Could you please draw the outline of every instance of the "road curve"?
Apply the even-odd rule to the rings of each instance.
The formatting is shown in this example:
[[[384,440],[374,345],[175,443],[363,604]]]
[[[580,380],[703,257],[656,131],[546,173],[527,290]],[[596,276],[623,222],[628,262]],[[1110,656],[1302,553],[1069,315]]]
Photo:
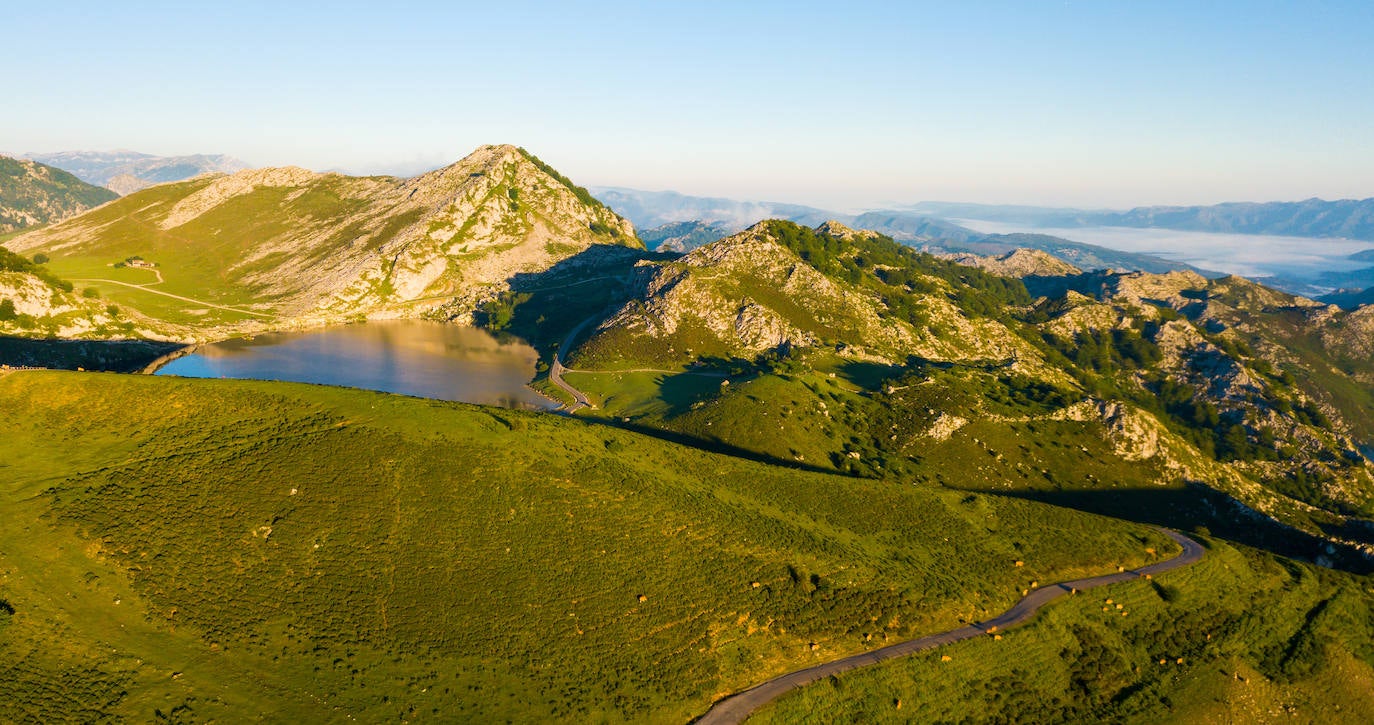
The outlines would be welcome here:
[[[1202,559],[1204,548],[1191,538],[1167,529],[1160,530],[1182,546],[1182,552],[1172,559],[1134,570],[1059,583],[1035,590],[1016,603],[1013,607],[997,617],[957,629],[935,634],[847,657],[786,674],[719,701],[704,715],[695,722],[699,725],[733,725],[741,722],[757,709],[792,690],[834,675],[986,634],[1021,624],[1031,619],[1040,608],[1065,594],[1133,580],[1186,566]]]
[[[564,352],[570,349],[572,342],[579,333],[598,318],[594,316],[588,318],[572,329],[556,350],[549,374],[549,379],[553,384],[571,395],[575,402],[564,409],[566,413],[571,414],[584,407],[594,407],[584,393],[572,386],[563,379],[562,374],[566,369],[562,362]]]

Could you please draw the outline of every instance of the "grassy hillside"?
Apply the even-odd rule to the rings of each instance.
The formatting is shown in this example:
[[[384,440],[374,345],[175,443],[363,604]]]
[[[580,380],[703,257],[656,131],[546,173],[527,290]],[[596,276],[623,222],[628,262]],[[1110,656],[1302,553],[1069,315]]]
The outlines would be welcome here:
[[[63,721],[101,720],[396,719],[686,721],[724,694],[808,662],[955,625],[1005,608],[1030,584],[1170,556],[1172,544],[1149,529],[1027,501],[787,470],[715,455],[576,420],[336,389],[273,383],[23,372],[1,377],[0,558],[0,719]]]
[[[1365,578],[1298,564],[1216,541],[1199,564],[1145,581],[1122,584],[1073,597],[1045,611],[1032,626],[974,640],[818,683],[784,697],[748,721],[752,723],[875,722],[1272,722],[1360,723],[1374,720],[1374,594]]]
[[[1374,313],[1342,313],[1234,278],[1210,281],[1196,274],[1095,273],[1033,278],[1037,301],[1025,284],[915,252],[878,235],[828,226],[812,230],[775,220],[657,266],[643,266],[636,295],[613,312],[571,354],[566,378],[599,405],[586,413],[725,451],[800,467],[1029,495],[1157,523],[1217,526],[1238,516],[1264,525],[1227,528],[1242,541],[1329,562],[1326,541],[1335,544],[1345,565],[1367,570],[1374,547],[1374,471],[1370,463],[1370,343]],[[1222,508],[1190,507],[1186,517],[1168,505],[1125,504],[1118,490],[1169,490],[1186,500],[1197,495]]]
[[[640,246],[629,223],[535,158],[511,146],[484,146],[454,165],[411,179],[318,174],[299,168],[261,169],[160,185],[139,191],[81,217],[9,240],[11,250],[49,255],[53,271],[162,323],[167,335],[198,338],[301,324],[348,321],[372,314],[407,317],[468,318],[477,305],[507,290],[513,278],[540,273],[595,245]]]
[[[27,227],[38,226],[58,221],[117,198],[117,194],[107,189],[89,184],[62,170],[36,162],[0,156],[0,235]]]

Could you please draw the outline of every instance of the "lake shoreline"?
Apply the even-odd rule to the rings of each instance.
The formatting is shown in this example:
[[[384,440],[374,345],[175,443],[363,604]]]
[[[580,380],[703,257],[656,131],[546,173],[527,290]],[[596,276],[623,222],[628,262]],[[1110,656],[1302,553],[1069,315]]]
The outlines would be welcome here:
[[[536,376],[537,352],[524,341],[504,336],[499,338],[480,328],[433,321],[387,320],[320,327],[302,331],[282,331],[189,345],[158,358],[140,370],[145,374],[187,377],[277,380],[358,388],[425,398],[534,410],[556,410],[561,404],[529,386]]]

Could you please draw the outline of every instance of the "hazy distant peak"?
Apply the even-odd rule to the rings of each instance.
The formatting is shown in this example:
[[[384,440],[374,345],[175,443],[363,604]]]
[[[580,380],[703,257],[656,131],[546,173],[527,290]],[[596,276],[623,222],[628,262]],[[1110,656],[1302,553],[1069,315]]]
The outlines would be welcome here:
[[[107,151],[67,151],[26,155],[26,157],[67,171],[84,181],[125,194],[157,184],[188,179],[207,173],[231,173],[249,168],[248,164],[231,156],[201,154],[165,157],[127,150]]]

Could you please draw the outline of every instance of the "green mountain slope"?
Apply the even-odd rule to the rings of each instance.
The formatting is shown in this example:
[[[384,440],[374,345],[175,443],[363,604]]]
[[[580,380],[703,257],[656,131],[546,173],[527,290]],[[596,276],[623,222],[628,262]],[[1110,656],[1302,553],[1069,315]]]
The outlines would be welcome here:
[[[510,146],[486,146],[454,165],[409,180],[320,174],[293,168],[255,170],[161,185],[129,195],[90,214],[9,240],[11,250],[49,254],[53,271],[84,284],[162,324],[166,335],[188,338],[354,319],[365,316],[464,318],[481,302],[502,292],[516,275],[538,273],[595,245],[638,245],[632,226],[526,151]]]
[[[27,227],[53,223],[117,198],[117,194],[109,190],[89,184],[62,170],[36,162],[0,156],[0,235]]]
[[[1093,273],[1056,278],[1027,277],[1042,298],[1033,302],[1025,284],[913,252],[880,236],[829,226],[814,230],[772,221],[673,261],[640,266],[641,282],[628,302],[606,314],[568,358],[564,379],[589,395],[598,408],[587,413],[776,462],[866,476],[943,482],[954,469],[975,473],[971,488],[1032,496],[1163,524],[1220,526],[1249,543],[1364,570],[1374,547],[1374,469],[1371,465],[1369,314],[1341,312],[1234,278],[1209,281],[1195,274]],[[1171,491],[1158,500],[1191,500],[1182,510],[1138,507],[1127,491]]]
[[[783,698],[748,723],[786,723],[806,720],[893,723],[915,721],[1193,723],[1269,722],[1276,718],[1325,723],[1362,723],[1374,718],[1369,692],[1374,683],[1374,598],[1361,578],[1213,542],[1203,561],[1182,570],[1073,597],[1044,612],[1033,626],[967,642],[818,683]]]
[[[684,722],[724,694],[808,662],[951,626],[1009,606],[1031,584],[1171,556],[1172,543],[1149,529],[1032,502],[801,472],[718,456],[578,420],[314,386],[113,375],[23,372],[0,376],[3,416],[0,537],[0,720],[437,719]]]
[[[844,346],[852,357],[900,362],[910,355],[953,360],[1006,360],[1026,344],[970,309],[997,304],[998,295],[1014,296],[1017,285],[1006,286],[1001,279],[916,252],[873,233],[856,232],[830,222],[817,232],[788,222],[770,221],[692,252],[678,260],[642,267],[635,297],[616,310],[573,355],[573,367],[627,368],[648,362],[664,365],[685,364],[710,357],[752,357],[773,350]],[[857,245],[868,251],[857,260],[837,252]],[[895,293],[914,287],[934,293],[918,296]],[[973,291],[967,279],[990,289]],[[894,263],[926,266],[899,270]],[[1022,288],[1020,303],[1030,303]]]

